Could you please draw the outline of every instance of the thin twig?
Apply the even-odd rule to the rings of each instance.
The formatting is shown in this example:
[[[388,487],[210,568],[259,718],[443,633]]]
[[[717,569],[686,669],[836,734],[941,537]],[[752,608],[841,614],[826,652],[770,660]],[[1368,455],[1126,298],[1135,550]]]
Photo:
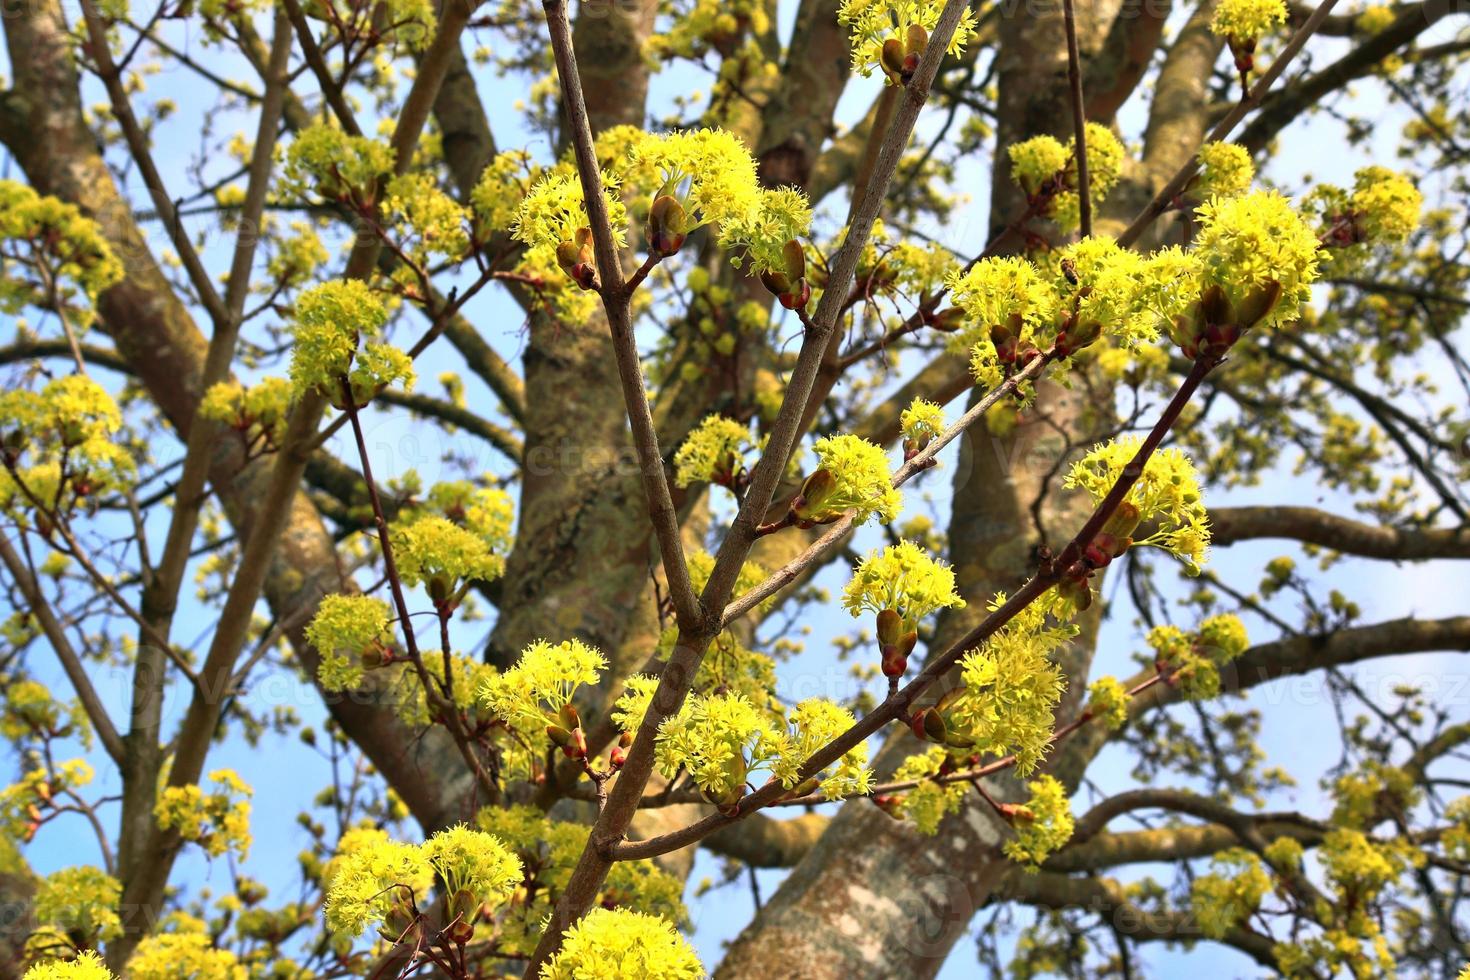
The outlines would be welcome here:
[[[1259,105],[1274,83],[1327,17],[1337,0],[1324,0],[1292,37],[1248,95],[1223,118],[1204,139],[1204,144],[1225,139],[1250,110]],[[1155,196],[1117,240],[1120,246],[1127,247],[1135,243],[1152,223],[1172,205],[1199,168],[1198,158],[1195,154],[1185,163]]]
[[[1073,119],[1075,148],[1074,153],[1077,175],[1080,212],[1080,236],[1085,239],[1092,234],[1092,208],[1086,139],[1085,104],[1083,98],[1081,70],[1073,0],[1063,0],[1064,21],[1068,54],[1068,72]]]

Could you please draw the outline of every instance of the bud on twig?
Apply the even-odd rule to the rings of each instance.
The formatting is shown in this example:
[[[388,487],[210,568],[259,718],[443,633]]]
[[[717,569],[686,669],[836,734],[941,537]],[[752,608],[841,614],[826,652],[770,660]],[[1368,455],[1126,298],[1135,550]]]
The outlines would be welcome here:
[[[597,284],[594,254],[592,246],[592,234],[590,228],[583,227],[576,231],[574,240],[561,242],[557,247],[556,252],[557,261],[562,270],[583,290],[594,289]]]

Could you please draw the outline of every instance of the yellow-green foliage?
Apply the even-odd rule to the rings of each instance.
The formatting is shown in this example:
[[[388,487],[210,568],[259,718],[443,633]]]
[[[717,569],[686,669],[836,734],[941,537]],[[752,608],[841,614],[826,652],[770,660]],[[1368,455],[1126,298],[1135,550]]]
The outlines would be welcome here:
[[[437,832],[417,847],[376,836],[353,842],[353,847],[332,870],[326,904],[328,925],[336,932],[355,937],[370,925],[380,925],[385,938],[397,939],[425,909],[430,887],[436,878],[445,891],[451,918],[472,928],[486,906],[490,912],[507,902],[524,878],[521,861],[499,839],[487,833],[459,825]]]
[[[745,470],[745,453],[755,447],[748,426],[722,415],[714,414],[705,417],[686,438],[674,455],[675,482],[678,487],[687,487],[699,481],[728,485]]]
[[[62,869],[46,877],[37,888],[33,905],[36,921],[65,933],[88,945],[96,946],[122,935],[122,924],[117,911],[123,886],[115,879],[94,866],[76,866]]]
[[[376,337],[389,317],[385,306],[363,281],[355,280],[333,280],[308,290],[298,298],[293,315],[293,343],[290,375],[297,395],[314,390],[336,406],[345,406],[344,382],[350,383],[352,402],[361,407],[385,387],[396,382],[411,390],[415,374],[406,353],[382,341],[359,344],[362,337]]]
[[[0,437],[10,454],[10,464],[17,472],[0,471],[0,509],[23,522],[32,511],[66,513],[88,499],[122,487],[136,470],[132,455],[115,439],[123,425],[120,408],[106,390],[83,374],[61,376],[47,383],[39,393],[22,388],[0,393]]]
[[[574,639],[554,645],[540,639],[526,647],[516,664],[504,672],[485,681],[478,690],[478,697],[492,713],[537,745],[545,742],[547,725],[554,722],[557,712],[569,703],[579,686],[596,684],[602,671],[607,668],[607,660],[598,650]]]
[[[791,709],[783,721],[774,720],[740,693],[691,694],[679,712],[662,723],[655,744],[656,764],[665,777],[673,778],[682,768],[711,801],[727,806],[740,800],[754,771],[765,769],[788,790],[798,788],[797,773],[813,752],[852,725],[852,714],[825,699],[807,699]],[[858,745],[816,775],[823,795],[830,800],[867,791],[872,775],[866,767],[866,745]],[[623,731],[636,731],[656,687],[652,678],[634,677],[613,716]]]
[[[1154,654],[1154,660],[1187,699],[1206,700],[1218,695],[1220,688],[1219,666],[1237,658],[1248,647],[1248,639],[1244,625],[1236,616],[1225,614],[1206,619],[1192,634],[1172,625],[1160,625],[1149,632],[1147,641]]]
[[[263,440],[267,447],[280,448],[293,397],[293,385],[284,378],[264,378],[260,384],[247,387],[236,381],[221,382],[210,387],[201,400],[199,408],[200,417],[224,424],[240,432],[247,444],[253,446],[257,440]]]
[[[1288,12],[1286,0],[1223,0],[1215,9],[1210,28],[1217,35],[1241,42],[1251,42],[1286,21]]]
[[[589,837],[589,828],[581,823],[553,820],[532,805],[483,808],[477,817],[476,826],[499,840],[518,857],[525,871],[524,883],[496,916],[496,943],[507,954],[528,954],[535,948],[544,924],[567,885]],[[615,862],[594,904],[623,907],[676,922],[684,921],[687,914],[681,898],[683,883],[648,860]]]
[[[1261,288],[1276,282],[1281,286],[1280,297],[1259,322],[1266,327],[1280,326],[1298,319],[1304,304],[1310,299],[1310,285],[1318,276],[1318,238],[1286,198],[1274,191],[1258,191],[1227,199],[1212,199],[1198,209],[1199,231],[1195,240],[1195,253],[1203,263],[1203,286],[1218,285],[1236,311]]]
[[[329,125],[319,124],[300,131],[287,149],[282,179],[287,193],[306,196],[313,191],[324,199],[348,201],[358,205],[368,205],[376,199],[379,182],[394,170],[395,154],[387,142],[364,136],[351,136]]]
[[[1197,156],[1201,170],[1193,193],[1203,200],[1237,196],[1246,192],[1252,184],[1255,175],[1254,166],[1248,150],[1240,145],[1223,141],[1204,143]]]
[[[134,980],[176,980],[181,977],[190,980],[245,980],[250,974],[230,950],[216,947],[209,936],[200,930],[159,933],[143,938],[127,965],[127,975]]]
[[[911,25],[922,28],[926,35],[933,30],[945,4],[916,0],[843,0],[838,10],[839,22],[849,25],[851,32],[852,68],[866,78],[881,66],[884,43],[890,39],[907,42]],[[976,20],[973,10],[966,8],[945,53],[958,55],[974,36]]]

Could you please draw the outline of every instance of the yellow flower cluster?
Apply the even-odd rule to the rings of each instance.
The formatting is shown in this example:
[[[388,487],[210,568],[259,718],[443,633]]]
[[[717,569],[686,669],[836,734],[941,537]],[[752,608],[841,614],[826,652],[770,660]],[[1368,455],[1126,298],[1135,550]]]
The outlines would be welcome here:
[[[221,382],[209,387],[200,403],[199,410],[200,417],[224,424],[239,432],[248,447],[253,447],[258,440],[271,449],[280,448],[293,397],[293,386],[287,379],[267,377],[259,384],[247,387],[236,381]]]
[[[127,964],[127,976],[132,980],[174,980],[183,976],[193,980],[247,980],[250,974],[231,950],[216,947],[204,930],[159,933],[143,938]]]
[[[1008,146],[1007,153],[1011,166],[1011,177],[1024,192],[1033,209],[1034,216],[1052,219],[1063,232],[1075,231],[1080,222],[1079,180],[1075,136],[1064,145],[1051,135],[1041,135]],[[1108,127],[1095,123],[1088,123],[1085,128],[1089,177],[1089,195],[1094,206],[1103,200],[1120,179],[1125,153],[1123,145]]]
[[[1202,500],[1197,471],[1187,455],[1178,449],[1168,448],[1153,452],[1106,530],[1122,547],[1144,545],[1160,548],[1178,557],[1192,571],[1204,562],[1210,538],[1207,515]],[[1063,483],[1067,489],[1080,488],[1099,503],[1107,496],[1141,446],[1140,438],[1128,436],[1098,445],[1071,467]],[[1131,537],[1140,525],[1153,528],[1146,538],[1135,539]]]
[[[1042,775],[1027,784],[1031,795],[1026,804],[1013,809],[1010,823],[1016,835],[1004,844],[1003,850],[1008,858],[1027,865],[1029,870],[1034,870],[1052,854],[1065,845],[1072,835],[1074,823],[1066,790],[1062,783],[1050,775]]]
[[[232,769],[220,769],[207,774],[215,789],[207,794],[196,784],[165,787],[160,794],[154,813],[160,828],[176,831],[185,840],[196,842],[213,858],[232,852],[242,860],[247,856],[252,840],[249,826],[251,807],[249,799],[253,792]]]
[[[1109,675],[1100,678],[1089,685],[1087,711],[1109,730],[1116,730],[1126,722],[1127,718],[1129,696],[1127,690],[1117,678]]]
[[[1310,285],[1317,277],[1319,239],[1285,197],[1273,191],[1259,191],[1228,199],[1213,199],[1198,208],[1199,227],[1194,252],[1203,265],[1202,311],[1210,323],[1231,323],[1245,329],[1257,323],[1272,328],[1298,319],[1302,306],[1310,299]],[[1224,304],[1214,303],[1207,294],[1216,286],[1223,295]]]
[[[499,840],[519,858],[526,870],[525,888],[519,889],[497,916],[495,942],[500,953],[525,956],[533,950],[586,845],[590,829],[584,824],[550,819],[535,806],[488,806],[477,814],[476,826]],[[681,899],[683,882],[658,868],[652,860],[615,862],[594,902],[594,907],[617,906],[682,923],[688,915]]]
[[[0,252],[0,310],[14,314],[29,306],[45,309],[56,307],[78,327],[90,326],[95,317],[93,306],[99,294],[122,279],[125,272],[95,220],[83,217],[77,207],[52,196],[41,196],[25,184],[6,179],[0,181],[0,241],[14,244],[14,251]],[[46,270],[37,276],[35,270]]]
[[[875,69],[883,69],[892,84],[899,84],[901,70],[913,71],[927,44],[928,35],[935,28],[944,5],[924,0],[843,0],[838,9],[838,22],[849,26],[851,33],[852,69],[865,77],[870,77]],[[959,55],[975,35],[975,11],[966,8],[947,49],[948,55]]]
[[[577,688],[582,685],[595,685],[608,664],[601,652],[575,639],[553,645],[540,639],[526,647],[516,664],[501,674],[489,678],[478,690],[477,697],[494,715],[537,745],[547,736],[547,725],[557,723],[559,714],[571,703]]]
[[[0,825],[11,839],[30,843],[38,829],[43,809],[55,808],[58,795],[88,785],[94,777],[94,769],[83,759],[78,758],[62,762],[49,769],[43,766],[26,771],[19,780],[0,791]]]
[[[429,514],[422,514],[395,522],[390,531],[390,540],[400,576],[404,584],[414,586],[424,583],[431,598],[440,603],[457,604],[473,581],[487,582],[499,577],[504,569],[504,557],[494,549],[495,541],[449,519]]]
[[[28,968],[22,980],[114,980],[113,974],[107,969],[99,954],[93,950],[85,950],[72,960],[50,960],[38,963]]]
[[[1210,699],[1218,695],[1220,688],[1219,666],[1227,663],[1239,656],[1248,647],[1248,639],[1244,625],[1236,616],[1226,614],[1205,619],[1192,635],[1172,625],[1159,626],[1150,631],[1146,640],[1154,652],[1154,660],[1160,670],[1168,672],[1171,683],[1177,686],[1185,697],[1194,700]]]
[[[314,390],[336,407],[345,408],[344,381],[349,385],[353,403],[359,407],[367,404],[379,391],[396,382],[411,390],[414,377],[412,363],[404,352],[387,343],[373,342],[360,345],[361,336],[377,337],[387,320],[387,309],[367,285],[359,280],[338,280],[319,285],[299,296],[293,314],[293,346],[289,373],[297,395]]]
[[[333,864],[326,900],[327,923],[334,932],[357,937],[370,925],[381,924],[380,934],[390,941],[397,942],[417,922],[419,901],[426,898],[435,878],[443,885],[454,937],[466,943],[472,938],[476,920],[485,911],[503,905],[525,878],[521,861],[495,836],[460,825],[437,832],[419,847],[375,836],[354,842],[354,847]]]
[[[1320,238],[1330,247],[1344,249],[1357,245],[1390,244],[1405,241],[1418,225],[1423,202],[1422,194],[1406,175],[1380,166],[1369,166],[1356,171],[1352,191],[1326,184],[1316,186],[1304,203],[1304,209],[1317,217]]]
[[[464,257],[469,249],[470,241],[468,229],[471,213],[440,189],[432,176],[423,172],[396,176],[387,183],[384,210],[394,221],[394,229],[402,240],[410,243],[407,250],[422,266],[435,256],[453,261]]]
[[[1198,154],[1200,171],[1192,192],[1198,199],[1223,198],[1238,196],[1248,191],[1255,178],[1254,166],[1249,152],[1240,145],[1224,141],[1213,141],[1203,145]]]
[[[36,890],[33,909],[37,921],[68,935],[72,941],[95,947],[116,938],[123,933],[118,911],[122,885],[114,878],[94,866],[77,866],[62,869],[46,877]]]
[[[866,791],[871,784],[865,744],[857,746],[805,784],[797,786],[796,776],[811,754],[850,727],[854,720],[849,712],[824,699],[808,699],[793,707],[784,721],[776,721],[738,693],[691,694],[679,712],[662,723],[654,746],[657,767],[668,779],[685,770],[708,799],[720,806],[733,806],[745,795],[751,772],[764,769],[787,789],[803,795],[819,788],[826,799],[836,799]],[[655,678],[640,675],[630,678],[625,694],[620,698],[612,716],[622,731],[635,733],[658,685]]]
[[[962,685],[934,709],[944,718],[952,744],[981,754],[1016,755],[1015,771],[1023,777],[1033,770],[1045,754],[1054,723],[1054,710],[1064,686],[1061,671],[1049,656],[1076,634],[1076,627],[1048,624],[1043,603],[1033,603],[960,661]],[[990,607],[999,608],[1006,597],[997,594]]]
[[[603,977],[643,977],[664,980],[699,980],[706,975],[697,955],[672,924],[662,918],[626,909],[595,908],[566,932],[561,949],[542,969],[541,980],[586,980]]]
[[[947,426],[943,409],[940,405],[917,396],[900,415],[900,424],[906,460],[927,447],[930,441],[942,434]]]
[[[1210,27],[1213,33],[1240,43],[1252,42],[1287,20],[1288,10],[1285,0],[1221,0],[1215,10]]]
[[[1271,878],[1256,855],[1241,848],[1235,848],[1214,855],[1211,861],[1212,872],[1195,878],[1190,887],[1190,906],[1203,936],[1218,940],[1253,916],[1271,887]]]
[[[1094,208],[1105,199],[1121,178],[1125,152],[1124,146],[1107,126],[1090,122],[1085,125],[1089,179],[1089,194]],[[1080,196],[1074,137],[1068,141],[1066,149],[1068,161],[1062,179],[1064,189],[1058,193],[1046,213],[1064,233],[1075,231],[1080,225]]]
[[[543,175],[522,199],[510,228],[511,236],[529,246],[535,257],[528,255],[526,262],[538,268],[561,268],[583,289],[590,289],[595,283],[596,265],[582,187],[574,167],[564,164]],[[620,248],[626,245],[625,229],[627,225],[626,209],[617,191],[619,179],[615,173],[604,171],[601,175],[602,195],[615,243]]]
[[[903,540],[899,544],[872,551],[860,562],[844,591],[842,603],[845,609],[855,617],[867,609],[878,614],[888,609],[898,612],[906,628],[913,628],[921,619],[942,608],[961,608],[966,604],[956,591],[954,571],[950,566],[930,556],[923,548],[911,541]]]
[[[800,522],[823,523],[834,521],[847,511],[853,511],[855,525],[860,526],[875,514],[885,524],[895,519],[902,506],[902,494],[893,485],[886,454],[881,447],[857,436],[843,434],[819,439],[813,448],[819,460],[819,469],[807,478],[798,497],[793,500],[792,511]]]
[[[290,234],[275,241],[276,251],[267,261],[267,272],[273,282],[283,289],[298,287],[311,279],[318,268],[327,262],[329,255],[312,225],[305,221],[294,221],[289,224]]]
[[[395,153],[386,141],[363,136],[352,136],[333,126],[318,124],[300,131],[287,149],[282,182],[285,193],[306,197],[313,191],[325,200],[350,202],[365,208],[377,200],[379,181],[394,171]]]
[[[131,454],[115,438],[122,427],[121,411],[106,390],[83,374],[63,376],[48,382],[39,393],[20,388],[0,393],[0,444],[8,459],[7,471],[0,471],[0,509],[18,517],[36,507],[65,513],[84,501],[123,486],[136,468]],[[16,469],[15,477],[8,472],[10,465]]]
[[[687,487],[700,481],[733,488],[746,469],[745,454],[755,448],[748,426],[722,415],[712,414],[704,418],[679,447],[674,456],[675,482],[678,487]]]
[[[932,778],[944,772],[949,764],[949,751],[942,747],[934,746],[921,753],[909,755],[893,773],[896,782],[918,781],[919,785],[895,799],[881,801],[894,816],[912,821],[919,833],[929,836],[936,834],[941,821],[946,814],[958,812],[964,804],[969,785],[963,781],[944,783],[935,782]]]
[[[92,732],[89,721],[79,702],[68,703],[58,700],[46,686],[37,681],[26,678],[18,678],[6,685],[0,703],[0,735],[16,746],[33,739],[76,737],[87,747],[91,746]]]
[[[681,10],[667,30],[653,35],[647,45],[649,54],[658,60],[667,61],[677,57],[697,61],[714,48],[726,50],[733,41],[745,35],[762,36],[769,30],[769,18],[765,5],[758,0],[734,0],[728,3],[717,0],[696,0],[685,10]]]
[[[318,677],[325,691],[338,691],[357,687],[361,682],[365,671],[384,665],[392,660],[393,634],[390,608],[384,600],[367,596],[331,594],[323,597],[313,618],[304,631],[306,639],[319,653]]]

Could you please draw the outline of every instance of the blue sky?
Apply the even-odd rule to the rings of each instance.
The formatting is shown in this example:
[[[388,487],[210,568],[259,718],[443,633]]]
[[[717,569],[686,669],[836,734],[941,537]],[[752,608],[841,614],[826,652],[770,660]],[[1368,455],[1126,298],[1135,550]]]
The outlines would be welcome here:
[[[308,843],[294,816],[330,778],[327,762],[292,738],[266,734],[254,749],[236,739],[213,750],[209,767],[234,766],[255,789],[255,849],[241,870],[263,880],[280,899],[295,892],[295,853]],[[1335,723],[1321,681],[1287,681],[1257,688],[1247,700],[1263,709],[1262,743],[1269,760],[1299,773],[1302,785],[1271,800],[1271,807],[1321,812],[1324,800],[1315,776],[1337,758]],[[1317,578],[1342,590],[1362,606],[1365,623],[1406,615],[1439,616],[1464,611],[1463,584],[1447,562],[1401,567],[1348,559]],[[428,484],[437,477],[445,450],[469,456],[494,471],[504,463],[477,441],[395,416],[372,415],[366,438],[380,480],[414,467]],[[157,159],[172,187],[187,188],[187,170],[205,155],[207,173],[223,173],[231,164],[201,145],[199,117],[211,107],[206,93],[184,69],[174,67],[147,79],[149,97],[174,99],[181,111],[155,133]],[[1318,116],[1301,122],[1283,138],[1281,154],[1268,175],[1289,191],[1300,189],[1303,174],[1341,182],[1370,157],[1356,152],[1320,153],[1321,146],[1340,146],[1340,125]],[[847,696],[851,691],[847,668],[832,656],[831,639],[852,629],[853,621],[835,607],[811,615],[805,655],[780,667],[782,694]],[[749,918],[753,906],[744,880],[690,903],[694,942],[709,965]],[[1284,485],[1292,502],[1351,514],[1346,500],[1290,473],[1295,460],[1287,456],[1266,486],[1210,493],[1208,503],[1280,503]],[[1439,683],[1446,702],[1470,704],[1470,688],[1452,686],[1465,668],[1447,654],[1397,658],[1392,673],[1373,665],[1358,672],[1364,683],[1386,692],[1402,675]],[[973,201],[934,233],[963,252],[983,242],[989,187],[988,159],[965,164],[958,177]],[[291,706],[307,724],[319,725],[324,715],[313,689],[291,674],[269,667],[255,674],[247,698],[259,707]],[[41,873],[95,858],[95,846],[80,819],[49,826],[27,854]],[[465,312],[498,351],[517,364],[521,348],[519,309],[489,290],[471,302]],[[544,137],[526,132],[511,104],[521,91],[481,70],[477,74],[499,145],[546,150]],[[1213,570],[1245,591],[1253,590],[1265,561],[1279,554],[1294,554],[1304,569],[1312,564],[1284,542],[1257,542],[1216,551]],[[1124,594],[1103,628],[1096,671],[1126,674],[1142,638]],[[910,494],[910,514],[930,494],[941,528],[947,517],[948,488],[958,446],[941,453],[941,467]],[[1205,945],[1189,954],[1188,967],[1226,976],[1250,976],[1259,972],[1232,952]],[[178,865],[175,882],[229,889],[229,869],[188,852]],[[1131,762],[1119,752],[1107,751],[1089,774],[1105,792],[1129,787]],[[457,357],[439,345],[419,359],[421,385],[432,393],[438,372],[458,369]],[[126,673],[101,670],[98,689],[117,717],[125,717]],[[692,68],[668,72],[655,83],[656,95],[694,86],[708,91],[708,78]],[[854,119],[877,91],[878,80],[855,80],[841,107],[842,118]],[[178,621],[176,636],[183,641],[205,635],[212,619],[192,602]],[[1398,128],[1395,110],[1373,135],[1372,159],[1391,162]],[[974,975],[973,946],[962,939],[942,976],[956,978]],[[1184,970],[1183,954],[1149,948],[1142,955],[1165,976]],[[1125,137],[1136,140],[1141,135],[1143,100],[1134,98],[1119,117]],[[229,239],[212,232],[204,255],[213,269],[225,269]],[[238,128],[253,135],[253,123],[219,113],[211,123],[221,139]],[[100,793],[116,792],[119,784],[102,755],[93,752]],[[1383,105],[1376,85],[1359,85],[1358,113],[1376,113]],[[65,683],[46,658],[33,655],[29,664],[39,677],[64,691]],[[493,404],[489,391],[465,374],[471,406]],[[460,628],[456,640],[471,648],[489,628],[482,623]],[[212,67],[226,75],[249,77],[249,70],[216,57]],[[690,881],[719,874],[714,861],[702,855]],[[820,580],[835,591],[845,580],[845,569],[833,567]],[[761,892],[773,894],[783,874],[760,872]],[[168,721],[180,718],[184,702],[176,694],[167,705]],[[212,57],[196,36],[179,38],[194,53]],[[1254,637],[1272,637],[1272,628],[1248,619]],[[162,540],[161,513],[149,525],[155,540]],[[336,448],[350,461],[354,454],[339,435]],[[157,225],[151,229],[156,250],[166,246]],[[101,101],[100,88],[90,84],[87,102]],[[161,458],[171,459],[177,446],[156,448]],[[136,185],[129,190],[141,202],[145,196]],[[781,6],[787,23],[794,4]]]

